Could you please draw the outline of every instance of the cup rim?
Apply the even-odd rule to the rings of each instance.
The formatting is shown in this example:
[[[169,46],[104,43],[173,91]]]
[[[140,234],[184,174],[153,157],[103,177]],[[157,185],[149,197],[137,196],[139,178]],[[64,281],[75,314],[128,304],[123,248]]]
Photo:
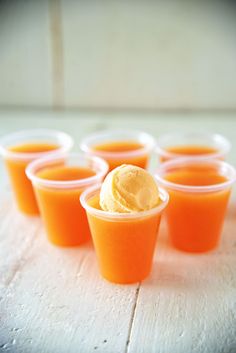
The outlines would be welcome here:
[[[82,153],[58,153],[52,155],[35,160],[28,165],[26,169],[26,174],[33,184],[37,184],[43,186],[60,189],[67,189],[77,187],[85,187],[98,182],[105,176],[109,169],[108,163],[102,159],[98,157],[94,156],[88,156]],[[68,157],[78,157],[78,165],[80,160],[91,161],[101,166],[101,170],[94,175],[86,178],[66,181],[51,180],[45,179],[39,177],[35,174],[37,169],[41,167],[45,167],[51,164],[51,162],[67,158]]]
[[[93,186],[86,189],[80,196],[80,201],[83,208],[89,213],[95,215],[100,218],[111,220],[111,219],[120,220],[129,220],[148,217],[158,213],[161,213],[167,205],[169,201],[169,195],[167,191],[161,187],[158,186],[158,188],[162,202],[155,207],[149,210],[131,213],[108,212],[103,210],[97,209],[89,205],[88,206],[87,200],[99,192],[100,189],[102,184],[98,184]]]
[[[42,158],[43,156],[50,155],[56,153],[63,153],[69,151],[73,147],[74,143],[72,137],[68,134],[62,131],[50,129],[31,129],[29,130],[25,130],[13,132],[4,136],[0,140],[0,154],[5,158],[20,160],[30,161],[38,158]],[[51,138],[56,138],[61,141],[58,148],[54,150],[41,152],[25,152],[27,153],[10,151],[7,146],[8,144],[13,145],[18,140],[23,139],[27,139],[36,138],[40,136]]]
[[[144,154],[150,152],[155,146],[155,141],[154,137],[146,132],[142,131],[132,130],[125,130],[118,129],[114,130],[105,130],[101,131],[91,134],[83,139],[80,144],[81,150],[86,153],[96,155],[103,158],[110,158],[115,159],[130,158]],[[136,150],[120,152],[116,152],[102,151],[92,149],[91,146],[97,144],[92,142],[97,139],[101,139],[102,140],[111,137],[110,142],[115,141],[117,136],[123,136],[124,138],[123,140],[128,137],[131,136],[133,140],[138,140],[142,139],[146,141],[143,147],[139,148]]]
[[[219,149],[217,152],[205,154],[192,155],[191,158],[199,158],[203,159],[216,158],[220,158],[226,155],[230,151],[231,147],[231,143],[227,138],[220,134],[216,133],[211,133],[203,132],[197,131],[199,132],[182,132],[184,133],[174,132],[170,133],[161,135],[156,141],[155,152],[161,156],[169,159],[172,158],[190,158],[190,156],[186,154],[180,154],[172,152],[167,151],[164,146],[162,148],[162,143],[166,140],[172,140],[175,138],[196,137],[208,139],[215,142],[219,145]]]
[[[227,188],[232,186],[232,185],[236,180],[236,171],[234,167],[228,163],[215,159],[205,160],[207,159],[196,158],[180,158],[174,159],[161,163],[155,174],[156,180],[165,188],[180,191],[192,193],[202,193],[213,192],[223,190]],[[201,165],[213,165],[220,168],[221,171],[228,174],[229,179],[226,181],[221,183],[210,185],[199,186],[195,186],[179,184],[167,180],[162,176],[167,172],[168,168],[186,166],[191,165],[191,164],[196,166],[196,164]]]

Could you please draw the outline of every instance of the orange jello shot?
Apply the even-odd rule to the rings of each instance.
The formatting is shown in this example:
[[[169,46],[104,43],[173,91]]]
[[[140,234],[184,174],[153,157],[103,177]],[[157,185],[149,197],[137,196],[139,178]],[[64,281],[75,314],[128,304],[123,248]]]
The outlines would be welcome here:
[[[138,167],[127,165],[122,165],[108,174],[102,185],[93,187],[85,191],[81,196],[81,204],[86,210],[100,270],[102,276],[109,281],[115,283],[126,284],[138,282],[142,280],[148,276],[151,270],[154,251],[162,212],[166,206],[168,201],[168,195],[166,191],[158,187],[153,177],[146,171]]]
[[[18,208],[22,212],[28,215],[35,215],[39,214],[38,206],[36,201],[31,182],[27,177],[25,171],[28,164],[34,160],[57,152],[66,152],[70,150],[73,144],[72,138],[68,135],[62,132],[58,131],[43,129],[39,129],[37,130],[29,130],[16,132],[3,137],[0,141],[0,152],[4,159],[14,193]]]
[[[224,159],[230,150],[231,146],[230,142],[223,136],[219,134],[214,134],[199,132],[179,133],[172,133],[160,136],[156,142],[156,146],[155,150],[161,162],[176,158],[183,158],[196,157],[204,159]]]
[[[161,164],[156,175],[157,180],[168,192],[170,196],[170,201],[166,210],[166,215],[170,238],[174,247],[182,251],[198,253],[212,250],[218,245],[224,221],[232,185],[235,181],[235,169],[230,165],[224,162],[216,160],[188,159],[176,159]]]
[[[108,170],[108,166],[105,161],[97,157],[93,157],[85,156],[76,152],[75,154],[68,154],[64,155],[60,154],[40,159],[33,162],[27,167],[26,171],[27,175],[33,184],[41,214],[47,233],[49,239],[53,244],[61,246],[76,246],[81,244],[90,239],[90,233],[88,224],[86,214],[80,203],[80,194],[87,188],[102,181]]]
[[[151,151],[152,151],[155,145],[154,138],[150,135],[144,132],[120,130],[111,131],[107,130],[108,131],[98,132],[95,134],[91,135],[86,138],[81,142],[80,147],[86,154],[95,155],[100,157],[104,159],[108,162],[110,171],[116,167],[124,163],[138,166],[142,168],[146,168],[147,167]]]

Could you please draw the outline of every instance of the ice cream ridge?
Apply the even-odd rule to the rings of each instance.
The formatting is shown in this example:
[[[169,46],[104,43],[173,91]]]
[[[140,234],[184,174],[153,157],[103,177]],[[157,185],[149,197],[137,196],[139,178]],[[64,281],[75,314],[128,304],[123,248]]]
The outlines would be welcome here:
[[[112,170],[106,177],[102,185],[100,195],[100,207],[105,211],[123,213],[131,213],[145,211],[156,207],[160,201],[158,187],[152,175],[142,168],[132,165],[124,164]]]

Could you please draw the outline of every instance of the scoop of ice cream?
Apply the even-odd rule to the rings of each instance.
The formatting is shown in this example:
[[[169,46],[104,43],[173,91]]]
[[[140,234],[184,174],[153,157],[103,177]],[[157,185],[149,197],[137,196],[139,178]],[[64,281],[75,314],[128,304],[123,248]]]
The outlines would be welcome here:
[[[126,165],[124,164],[112,170],[106,177],[102,185],[100,195],[100,206],[104,211],[124,213],[129,213],[142,211],[151,209],[157,205],[159,201],[159,193],[158,188],[154,179],[147,171],[139,167],[131,165]]]

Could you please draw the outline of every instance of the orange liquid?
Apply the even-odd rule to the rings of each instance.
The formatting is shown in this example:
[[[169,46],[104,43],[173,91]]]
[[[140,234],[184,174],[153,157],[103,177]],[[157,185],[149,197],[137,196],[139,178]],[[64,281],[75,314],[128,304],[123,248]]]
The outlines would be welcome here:
[[[212,147],[202,145],[187,145],[183,146],[175,146],[167,148],[166,147],[166,151],[177,155],[186,156],[200,156],[204,155],[217,153],[218,151],[217,149]],[[165,157],[161,157],[161,163],[172,158]]]
[[[21,153],[37,153],[46,152],[58,149],[60,147],[56,144],[42,143],[28,143],[26,144],[22,144],[10,147],[11,148],[8,148],[9,151]]]
[[[11,183],[17,203],[19,210],[26,214],[35,215],[39,214],[39,211],[34,193],[31,182],[27,177],[25,173],[25,170],[29,162],[30,161],[18,160],[7,158],[6,157],[5,162],[11,182]],[[8,151],[23,153],[31,153],[48,152],[54,150],[56,150],[59,146],[55,144],[41,143],[32,143],[28,144],[22,144],[10,147]]]
[[[170,237],[174,246],[181,250],[189,252],[201,252],[208,251],[215,248],[218,244],[220,237],[230,194],[230,188],[225,190],[206,193],[188,193],[169,189],[170,201],[166,211]],[[204,171],[197,166],[192,168],[186,168],[180,171],[175,171],[165,176],[165,179],[178,184],[193,186],[201,186],[212,185],[224,182],[227,180],[224,176],[219,175],[213,168],[209,168]]]
[[[108,221],[87,213],[91,231],[98,260],[100,271],[103,277],[112,282],[117,283],[134,283],[142,280],[149,275],[152,266],[152,262],[161,216],[160,214],[153,216],[140,219],[125,221]],[[89,200],[89,206],[100,209],[98,195]]]
[[[35,188],[37,198],[41,213],[49,239],[53,244],[61,246],[75,246],[83,243],[90,239],[90,232],[85,211],[80,204],[80,196],[84,188],[75,188],[67,189],[53,188],[36,185]],[[92,170],[85,168],[58,166],[56,167],[46,168],[38,173],[37,174],[38,177],[45,179],[57,181],[68,181],[82,179],[90,177],[96,174]]]
[[[110,152],[115,153],[126,152],[135,151],[143,148],[144,146],[141,144],[137,142],[133,141],[113,141],[115,142],[110,142],[94,146],[93,149],[96,151]],[[111,170],[122,164],[130,164],[138,166],[142,168],[146,168],[148,160],[148,155],[146,154],[142,154],[139,156],[134,156],[127,158],[125,157],[121,159],[122,158],[106,158],[107,163],[108,161],[109,166],[109,170]]]

